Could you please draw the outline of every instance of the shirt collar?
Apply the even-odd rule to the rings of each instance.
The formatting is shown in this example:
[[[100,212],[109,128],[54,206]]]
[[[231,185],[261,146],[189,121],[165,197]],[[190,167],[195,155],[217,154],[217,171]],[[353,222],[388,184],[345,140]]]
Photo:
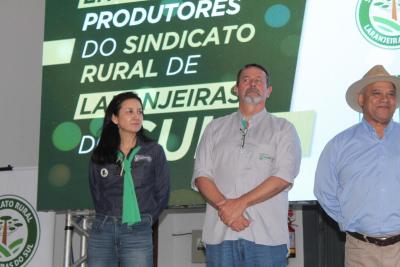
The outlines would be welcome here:
[[[267,113],[266,109],[265,108],[260,111],[252,116],[248,121],[249,128],[250,127],[258,123]],[[242,120],[244,120],[245,119],[239,109],[237,112],[237,119],[240,126],[241,128],[242,126]]]
[[[363,118],[361,123],[362,123],[367,130],[370,134],[376,135],[376,132],[372,125],[370,124]],[[390,121],[386,127],[385,126],[384,133],[385,135],[391,131],[393,127],[393,120],[390,120]]]

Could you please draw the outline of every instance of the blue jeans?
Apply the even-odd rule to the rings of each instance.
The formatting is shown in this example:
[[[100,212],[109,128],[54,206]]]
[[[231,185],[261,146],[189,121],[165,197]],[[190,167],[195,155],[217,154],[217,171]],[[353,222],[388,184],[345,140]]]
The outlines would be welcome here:
[[[97,215],[93,222],[88,244],[88,267],[135,267],[153,267],[152,223],[152,219],[150,215],[146,214],[141,214],[141,222],[130,226],[121,223],[121,218],[109,216]]]
[[[287,266],[287,246],[286,244],[275,246],[260,245],[253,242],[242,239],[237,240],[228,240],[216,245],[206,245],[206,250],[207,266],[210,267],[283,267]]]

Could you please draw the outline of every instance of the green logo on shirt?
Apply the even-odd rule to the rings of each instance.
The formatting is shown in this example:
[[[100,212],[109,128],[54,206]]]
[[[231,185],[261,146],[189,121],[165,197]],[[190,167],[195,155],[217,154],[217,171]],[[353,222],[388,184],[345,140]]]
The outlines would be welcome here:
[[[271,158],[268,154],[264,153],[260,153],[259,156],[259,160],[272,160],[272,156]]]

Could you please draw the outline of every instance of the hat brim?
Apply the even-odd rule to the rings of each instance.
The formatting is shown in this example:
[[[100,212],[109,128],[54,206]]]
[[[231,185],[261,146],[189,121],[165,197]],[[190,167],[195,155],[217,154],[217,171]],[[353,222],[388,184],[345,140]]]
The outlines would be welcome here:
[[[359,106],[358,101],[358,97],[362,90],[368,85],[375,82],[390,82],[394,85],[396,90],[397,106],[398,108],[400,101],[400,78],[399,78],[395,76],[375,76],[373,77],[365,78],[355,82],[348,89],[346,93],[346,100],[349,106],[354,110],[358,112],[362,113],[362,107]]]

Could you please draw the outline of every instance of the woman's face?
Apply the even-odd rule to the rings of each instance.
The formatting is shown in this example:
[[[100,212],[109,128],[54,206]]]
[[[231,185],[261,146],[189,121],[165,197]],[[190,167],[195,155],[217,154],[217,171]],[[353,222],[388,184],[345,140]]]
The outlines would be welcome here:
[[[117,115],[112,115],[112,121],[118,126],[120,134],[125,133],[135,134],[141,129],[143,120],[143,112],[142,107],[138,99],[128,99],[121,102],[121,107]]]

